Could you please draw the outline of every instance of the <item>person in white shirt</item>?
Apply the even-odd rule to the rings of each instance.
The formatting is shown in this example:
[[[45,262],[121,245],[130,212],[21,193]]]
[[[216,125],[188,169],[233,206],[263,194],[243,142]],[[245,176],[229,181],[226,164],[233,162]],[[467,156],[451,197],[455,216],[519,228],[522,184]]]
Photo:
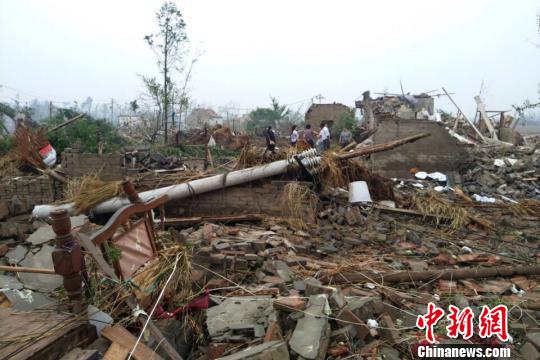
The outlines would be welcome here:
[[[321,130],[319,132],[317,145],[319,146],[320,151],[325,151],[329,149],[330,149],[330,134],[329,130],[327,126],[323,121],[320,125]]]
[[[296,125],[293,125],[292,127],[292,131],[290,136],[290,140],[291,146],[296,146],[299,136]]]

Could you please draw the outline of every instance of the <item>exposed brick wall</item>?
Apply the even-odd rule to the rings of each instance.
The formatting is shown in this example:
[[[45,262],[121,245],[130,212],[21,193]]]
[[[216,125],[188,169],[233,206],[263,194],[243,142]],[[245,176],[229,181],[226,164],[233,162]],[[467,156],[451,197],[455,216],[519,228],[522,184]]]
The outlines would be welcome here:
[[[62,153],[61,159],[62,167],[68,176],[73,177],[79,177],[91,174],[92,173],[98,173],[100,178],[105,181],[120,180],[125,176],[126,170],[124,166],[123,155],[118,153],[101,154],[81,153],[73,149],[65,149]]]
[[[36,205],[45,204],[49,204],[62,198],[63,188],[61,183],[50,178],[49,176],[44,175],[42,176],[31,176],[15,177],[0,183],[0,201],[6,201],[10,209],[10,213],[14,215],[30,211]]]
[[[410,177],[408,170],[414,167],[426,172],[439,171],[444,173],[459,172],[466,167],[469,161],[469,156],[465,146],[449,135],[443,126],[433,121],[425,120],[405,120],[397,118],[378,119],[378,130],[373,139],[376,144],[383,143],[425,132],[430,132],[431,136],[389,151],[378,153],[372,155],[374,170],[384,175],[394,177]]]
[[[287,182],[277,181],[269,181],[242,185],[219,190],[172,202],[167,207],[166,212],[169,217],[213,216],[224,215],[259,214],[264,214],[272,216],[289,216],[290,214],[282,199],[283,188]],[[306,221],[313,221],[315,214],[308,211],[304,214]]]

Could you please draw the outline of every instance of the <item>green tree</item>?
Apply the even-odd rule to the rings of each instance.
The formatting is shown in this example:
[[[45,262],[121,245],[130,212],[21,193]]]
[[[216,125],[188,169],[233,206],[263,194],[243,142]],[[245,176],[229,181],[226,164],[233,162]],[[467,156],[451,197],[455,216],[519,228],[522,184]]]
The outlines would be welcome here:
[[[353,132],[357,124],[357,120],[355,118],[353,113],[348,111],[343,111],[345,112],[341,113],[339,121],[333,126],[332,133],[335,138],[339,138],[341,131],[345,128],[347,128]]]
[[[65,148],[72,147],[77,141],[81,144],[84,151],[89,152],[98,153],[99,143],[103,143],[103,151],[108,152],[117,150],[126,143],[119,134],[116,128],[109,122],[104,119],[95,119],[87,114],[83,119],[78,120],[63,128],[47,134],[50,142],[58,153],[62,152]],[[50,129],[77,115],[77,112],[71,109],[59,109],[51,120],[47,119],[41,123],[45,128]]]
[[[172,74],[181,70],[183,50],[183,46],[187,41],[187,36],[185,30],[186,25],[184,21],[181,13],[174,2],[170,1],[165,1],[156,14],[158,32],[143,37],[147,43],[155,53],[157,58],[157,64],[163,77],[158,94],[161,99],[160,101],[162,108],[161,114],[162,118],[162,126],[164,130],[164,140],[167,144],[168,121],[170,110],[175,90],[175,88],[172,78]],[[151,89],[148,87],[157,84],[156,78],[142,78],[149,92],[156,89]]]
[[[271,126],[275,128],[278,128],[283,120],[287,119],[291,111],[284,105],[280,105],[276,98],[271,97],[271,106],[266,108],[261,108],[259,107],[249,113],[250,118],[246,124],[246,130],[250,132],[254,132],[258,129],[263,128],[267,126]]]
[[[134,112],[134,115],[139,108],[139,104],[138,106],[137,100],[134,100],[129,103],[130,109],[132,112],[133,114]]]

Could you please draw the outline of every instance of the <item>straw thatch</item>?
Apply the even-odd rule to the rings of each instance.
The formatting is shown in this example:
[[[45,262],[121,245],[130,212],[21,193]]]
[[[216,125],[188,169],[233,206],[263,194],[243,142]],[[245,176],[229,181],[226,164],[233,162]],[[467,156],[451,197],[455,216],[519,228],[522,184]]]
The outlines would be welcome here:
[[[70,179],[67,184],[65,192],[65,200],[62,202],[74,202],[75,214],[80,214],[100,203],[114,197],[118,196],[122,194],[122,186],[120,181],[104,181],[100,180],[96,173],[82,177]]]
[[[19,163],[19,165],[28,165],[40,169],[46,168],[39,153],[39,150],[48,144],[48,141],[45,130],[41,128],[34,129],[23,126],[18,126],[14,134],[12,152]]]
[[[292,226],[304,229],[306,229],[307,225],[304,218],[305,218],[306,213],[311,214],[316,212],[319,200],[317,195],[306,185],[296,182],[292,182],[285,185],[282,195],[283,202],[287,211],[286,221]]]

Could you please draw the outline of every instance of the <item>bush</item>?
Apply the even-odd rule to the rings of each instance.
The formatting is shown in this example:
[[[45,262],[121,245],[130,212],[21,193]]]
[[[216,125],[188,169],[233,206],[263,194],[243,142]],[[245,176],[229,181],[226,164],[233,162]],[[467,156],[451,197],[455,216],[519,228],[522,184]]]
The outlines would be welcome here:
[[[10,136],[5,136],[0,138],[0,156],[2,156],[6,154],[10,149],[12,144],[12,137]]]
[[[97,153],[99,143],[103,142],[103,152],[110,152],[120,149],[125,144],[125,140],[121,137],[116,128],[110,123],[103,119],[95,119],[87,115],[85,117],[72,123],[61,129],[48,133],[48,139],[58,153],[62,152],[65,148],[72,147],[77,141],[82,145],[82,149],[86,152]],[[48,129],[51,129],[69,119],[75,117],[77,113],[69,109],[60,109],[56,115],[50,120],[45,120],[41,122],[42,126]]]
[[[343,112],[340,117],[340,119],[337,124],[334,125],[332,129],[332,136],[335,138],[339,138],[341,132],[344,128],[348,128],[351,132],[354,132],[354,128],[356,127],[357,123],[357,121],[353,113],[349,112]]]

